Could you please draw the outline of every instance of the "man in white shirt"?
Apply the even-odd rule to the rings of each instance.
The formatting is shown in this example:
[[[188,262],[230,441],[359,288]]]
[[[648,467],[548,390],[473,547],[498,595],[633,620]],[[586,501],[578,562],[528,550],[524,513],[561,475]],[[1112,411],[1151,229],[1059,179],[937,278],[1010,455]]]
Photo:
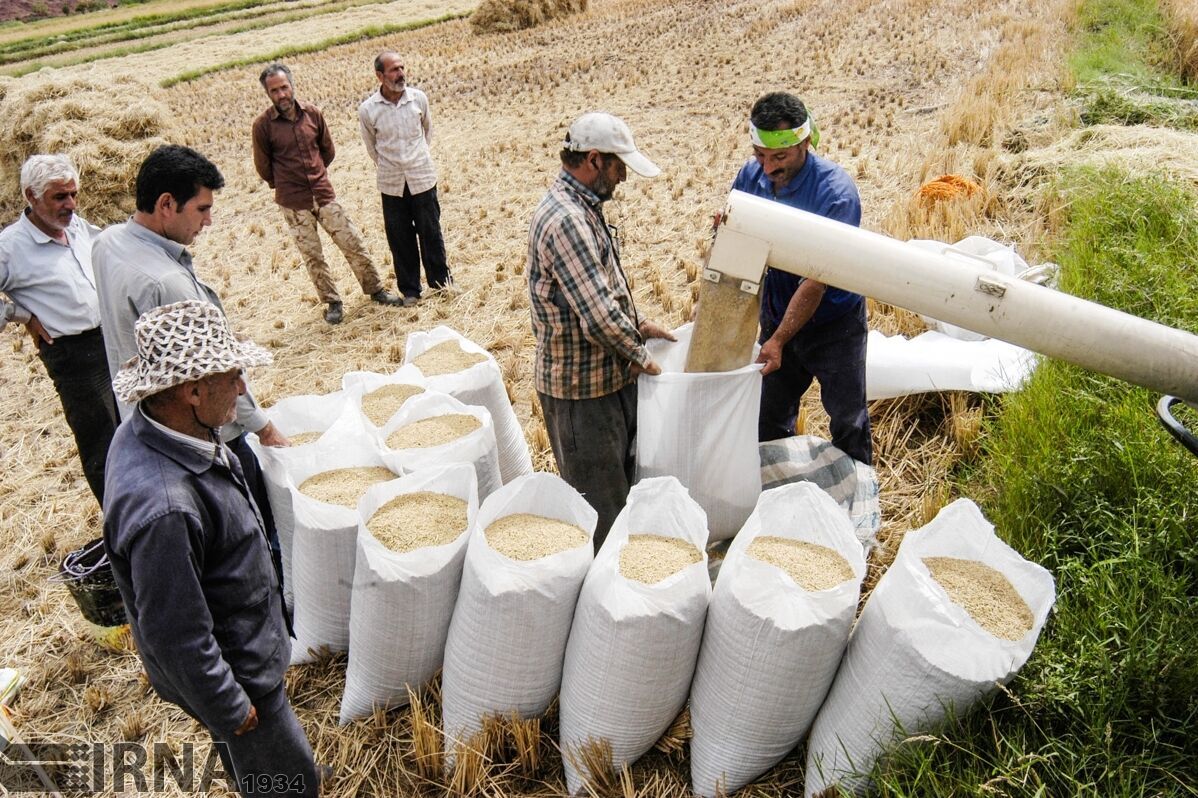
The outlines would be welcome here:
[[[436,193],[437,174],[429,148],[432,130],[428,98],[421,90],[406,85],[404,66],[400,56],[392,51],[384,51],[375,58],[374,66],[379,88],[359,106],[360,131],[367,151],[377,168],[377,184],[381,193],[386,236],[392,255],[398,288],[405,297],[404,306],[415,306],[421,294],[420,267],[422,261],[430,289],[442,289],[451,284],[440,223],[440,209]]]
[[[109,445],[119,420],[110,384],[92,263],[92,242],[100,230],[75,214],[80,175],[66,155],[33,155],[21,168],[21,191],[29,205],[17,221],[0,231],[0,289],[11,301],[0,300],[0,327],[11,320],[25,325],[54,384],[76,442],[85,477],[97,501],[103,503],[104,468]]]

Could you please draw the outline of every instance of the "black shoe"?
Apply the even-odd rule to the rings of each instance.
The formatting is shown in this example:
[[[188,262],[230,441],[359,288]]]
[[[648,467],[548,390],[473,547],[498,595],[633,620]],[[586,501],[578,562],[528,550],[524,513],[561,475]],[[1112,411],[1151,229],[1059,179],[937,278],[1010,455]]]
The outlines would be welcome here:
[[[402,300],[402,305],[405,307],[415,307],[419,301],[419,297],[413,296],[405,296]]]
[[[373,302],[389,306],[398,306],[404,304],[404,299],[395,294],[384,289],[382,289],[370,295],[370,298]]]
[[[341,301],[329,303],[324,316],[326,322],[330,324],[339,324],[343,319],[343,311]]]

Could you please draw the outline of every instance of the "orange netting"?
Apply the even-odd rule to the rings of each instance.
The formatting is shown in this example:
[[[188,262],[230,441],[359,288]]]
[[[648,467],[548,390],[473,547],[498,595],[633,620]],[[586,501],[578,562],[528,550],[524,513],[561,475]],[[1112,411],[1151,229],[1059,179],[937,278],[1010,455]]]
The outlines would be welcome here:
[[[941,201],[960,197],[964,198],[973,197],[981,188],[975,183],[958,175],[946,174],[924,184],[918,189],[917,196],[921,202],[928,205]]]

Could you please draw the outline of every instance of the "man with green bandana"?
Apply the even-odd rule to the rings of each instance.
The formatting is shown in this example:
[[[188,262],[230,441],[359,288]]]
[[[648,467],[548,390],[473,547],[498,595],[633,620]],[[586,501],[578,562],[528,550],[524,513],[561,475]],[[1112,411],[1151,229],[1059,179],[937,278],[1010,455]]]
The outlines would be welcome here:
[[[793,436],[799,401],[814,378],[820,382],[822,403],[829,416],[832,443],[858,461],[870,464],[872,459],[870,423],[865,398],[866,307],[863,296],[774,269],[767,269],[761,293],[759,362],[764,363],[758,439],[764,441]],[[741,168],[732,188],[858,227],[861,217],[860,197],[852,180],[842,168],[812,151],[819,143],[819,132],[802,101],[789,93],[777,92],[764,95],[752,105],[749,129],[755,157]]]

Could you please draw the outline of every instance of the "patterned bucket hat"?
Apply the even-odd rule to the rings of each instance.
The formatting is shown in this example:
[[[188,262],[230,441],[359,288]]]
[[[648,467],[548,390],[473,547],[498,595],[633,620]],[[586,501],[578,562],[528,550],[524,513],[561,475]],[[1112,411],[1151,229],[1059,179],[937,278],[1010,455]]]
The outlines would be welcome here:
[[[138,354],[123,364],[112,382],[113,391],[121,402],[131,404],[174,386],[236,369],[269,364],[274,358],[268,350],[252,342],[236,340],[230,331],[222,311],[213,304],[197,300],[188,300],[150,309],[136,321],[135,332]]]

